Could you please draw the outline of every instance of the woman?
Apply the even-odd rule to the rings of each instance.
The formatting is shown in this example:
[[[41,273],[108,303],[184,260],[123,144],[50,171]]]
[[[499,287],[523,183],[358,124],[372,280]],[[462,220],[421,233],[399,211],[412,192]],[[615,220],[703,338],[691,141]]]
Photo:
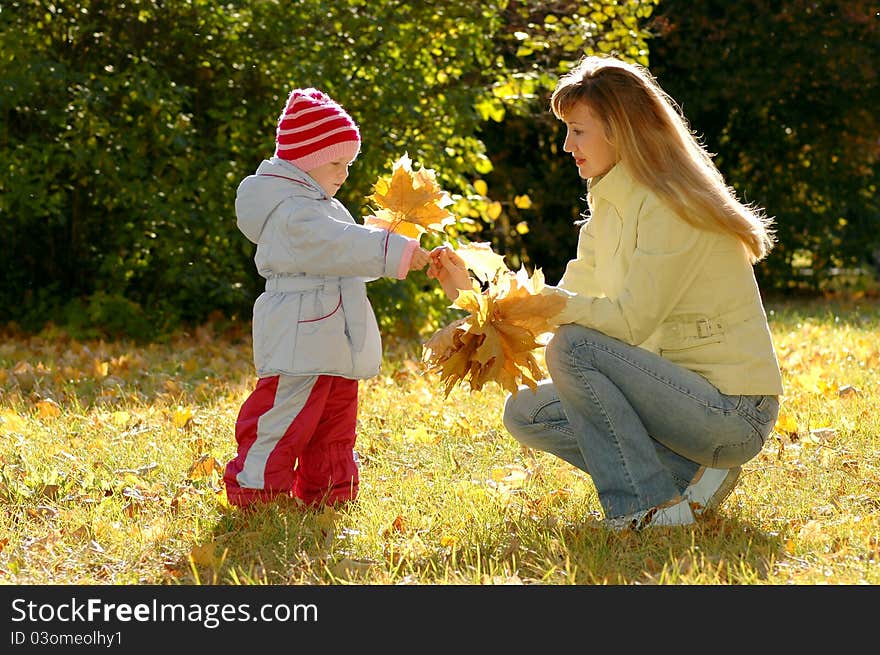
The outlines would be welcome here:
[[[559,80],[551,98],[552,111],[567,127],[564,151],[571,154],[581,177],[588,181],[589,216],[581,223],[576,257],[569,262],[559,285],[546,291],[567,297],[566,307],[554,319],[558,326],[545,351],[549,377],[533,392],[525,386],[506,400],[503,423],[521,444],[552,453],[591,474],[609,527],[641,529],[649,525],[688,525],[702,512],[717,507],[735,487],[743,464],[759,453],[777,418],[783,383],[753,267],[774,246],[770,220],[758,210],[739,201],[691,130],[677,106],[645,68],[613,57],[590,56]],[[429,270],[451,298],[471,285],[462,260],[448,247],[434,250]]]

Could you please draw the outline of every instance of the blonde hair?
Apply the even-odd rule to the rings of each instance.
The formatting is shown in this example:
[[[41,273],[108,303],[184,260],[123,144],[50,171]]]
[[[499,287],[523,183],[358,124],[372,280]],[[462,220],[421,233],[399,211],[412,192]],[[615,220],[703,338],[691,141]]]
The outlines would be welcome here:
[[[741,202],[732,188],[726,184],[710,155],[693,134],[679,106],[661,87],[645,67],[608,56],[588,56],[559,80],[551,98],[551,110],[562,121],[576,104],[585,103],[601,121],[620,161],[637,181],[651,189],[683,219],[695,227],[730,233],[739,238],[745,246],[753,263],[763,259],[772,248],[775,241],[771,220],[758,208]]]

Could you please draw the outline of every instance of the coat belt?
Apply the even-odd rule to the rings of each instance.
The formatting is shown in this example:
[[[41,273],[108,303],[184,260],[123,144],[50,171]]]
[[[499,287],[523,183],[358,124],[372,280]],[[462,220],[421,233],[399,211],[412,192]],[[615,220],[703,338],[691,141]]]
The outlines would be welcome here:
[[[281,275],[276,275],[267,279],[265,287],[265,291],[280,292],[303,292],[317,290],[327,286],[341,287],[341,282],[340,278],[317,278],[309,276]]]
[[[366,313],[355,309],[366,309],[362,304],[360,291],[352,288],[350,284],[343,284],[343,278],[319,278],[311,276],[295,275],[277,275],[266,279],[266,291],[288,293],[296,293],[314,291],[327,287],[338,289],[340,294],[348,336],[355,352],[359,352],[363,346],[366,334]]]
[[[728,325],[744,321],[756,315],[754,308],[750,306],[713,316],[686,315],[668,318],[665,323],[664,328],[679,337],[706,338],[724,333]]]

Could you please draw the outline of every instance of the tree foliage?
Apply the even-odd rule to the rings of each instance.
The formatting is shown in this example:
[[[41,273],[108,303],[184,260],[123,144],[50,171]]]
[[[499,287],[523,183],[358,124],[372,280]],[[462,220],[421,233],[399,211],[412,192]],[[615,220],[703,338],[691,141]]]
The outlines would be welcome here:
[[[237,183],[274,150],[274,124],[291,87],[316,85],[340,100],[360,123],[366,147],[342,198],[357,214],[368,186],[389,158],[405,147],[427,161],[439,161],[452,180],[485,160],[480,142],[471,135],[478,120],[473,104],[483,87],[478,78],[495,66],[480,27],[492,28],[492,15],[465,3],[407,5],[399,2],[240,2],[221,5],[202,0],[164,2],[143,0],[119,4],[95,0],[47,2],[23,0],[2,8],[2,190],[0,235],[10,254],[3,258],[3,286],[0,319],[38,323],[51,318],[107,327],[116,318],[121,331],[146,336],[181,322],[198,321],[215,312],[246,318],[260,283],[253,269],[252,248],[235,228],[233,205]],[[472,86],[457,82],[466,73],[477,82]]]
[[[657,0],[624,0],[616,2],[584,3],[568,0],[552,2],[510,2],[504,11],[505,37],[498,40],[498,48],[513,73],[492,89],[496,112],[487,114],[479,132],[494,167],[480,177],[491,199],[492,220],[480,222],[477,238],[491,241],[513,269],[523,265],[542,269],[549,283],[556,283],[574,252],[577,238],[576,222],[585,208],[585,187],[569,157],[561,150],[565,127],[550,113],[549,98],[559,76],[569,70],[585,54],[612,53],[647,65],[650,33],[645,26],[657,4]]]
[[[779,220],[781,243],[765,266],[784,285],[798,258],[806,253],[815,271],[862,262],[877,243],[876,165],[877,19],[866,3],[803,2],[687,3],[659,0],[603,0],[595,2],[520,0],[404,2],[400,0],[238,0],[220,4],[202,0],[9,0],[0,7],[0,321],[37,329],[50,319],[89,334],[118,333],[147,338],[218,314],[245,322],[262,284],[253,267],[253,247],[235,228],[233,205],[237,183],[273,152],[276,118],[291,87],[317,86],[340,101],[360,125],[365,145],[339,197],[357,217],[369,213],[373,185],[406,152],[416,166],[436,170],[439,185],[450,192],[456,223],[445,227],[447,238],[492,243],[515,270],[522,264],[541,268],[553,284],[574,249],[583,184],[561,147],[562,133],[547,104],[555,80],[585,53],[614,52],[646,64],[650,61],[717,156],[723,171],[747,198],[763,205]],[[410,335],[437,327],[448,316],[445,295],[420,273],[402,281],[376,281],[369,290],[384,330]],[[428,233],[422,245],[433,246],[442,237]]]
[[[878,65],[880,61],[880,18],[876,3],[865,0],[799,0],[690,3],[682,0],[663,0],[652,27],[657,36],[651,42],[651,65],[664,87],[682,104],[695,130],[702,135],[725,175],[746,199],[763,206],[776,218],[779,244],[759,270],[769,288],[820,287],[837,269],[880,265],[880,208],[877,198],[880,140]]]
[[[572,59],[599,37],[598,10],[624,15],[641,2],[596,2],[588,33],[574,3],[506,2],[363,0],[241,1],[218,4],[203,0],[130,0],[122,4],[96,0],[12,0],[0,8],[0,167],[0,240],[6,248],[0,266],[0,322],[15,321],[34,328],[47,320],[150,337],[178,324],[201,321],[215,312],[246,320],[261,282],[253,270],[252,247],[235,228],[233,206],[236,184],[274,150],[274,126],[289,89],[315,85],[340,101],[360,125],[365,147],[339,197],[356,214],[369,211],[365,201],[373,183],[406,151],[418,164],[437,170],[442,187],[455,191],[460,222],[451,235],[465,237],[496,217],[491,200],[471,183],[493,168],[478,130],[487,119],[498,119],[537,84],[546,86],[553,73],[530,63],[527,53],[554,50],[554,41],[569,44]],[[404,282],[377,281],[370,289],[385,328],[413,332],[446,302],[434,286],[416,276]]]

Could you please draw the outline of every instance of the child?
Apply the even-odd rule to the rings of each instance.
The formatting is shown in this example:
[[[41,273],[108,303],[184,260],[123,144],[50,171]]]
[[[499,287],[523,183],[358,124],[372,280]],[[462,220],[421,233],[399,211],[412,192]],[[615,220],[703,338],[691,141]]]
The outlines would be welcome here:
[[[358,224],[334,196],[348,177],[348,168],[359,153],[361,141],[358,126],[340,105],[318,89],[308,88],[291,91],[276,128],[276,152],[239,185],[235,204],[238,228],[257,246],[255,260],[259,274],[267,279],[265,291],[255,302],[253,316],[253,352],[258,380],[254,390],[242,405],[236,423],[237,456],[227,464],[224,479],[229,503],[243,508],[281,496],[296,497],[309,507],[355,500],[360,479],[354,452],[359,380],[378,375],[381,363],[381,337],[364,283],[382,276],[400,279],[427,264],[428,255],[415,240],[388,231]]]
[[[540,382],[536,393],[525,387],[506,399],[503,422],[521,444],[552,453],[591,475],[610,528],[638,530],[650,525],[687,525],[706,510],[716,508],[734,488],[743,464],[758,454],[776,421],[782,387],[780,371],[752,265],[764,257],[773,245],[770,219],[740,202],[723,180],[710,157],[691,133],[682,114],[645,68],[611,57],[588,57],[559,81],[551,99],[552,111],[568,128],[563,150],[571,155],[582,179],[588,180],[590,216],[581,224],[575,258],[569,261],[559,286],[547,291],[567,296],[567,306],[553,320],[560,324],[545,351],[550,380]],[[450,297],[471,286],[462,260],[446,247],[433,252],[429,276],[436,277]]]

